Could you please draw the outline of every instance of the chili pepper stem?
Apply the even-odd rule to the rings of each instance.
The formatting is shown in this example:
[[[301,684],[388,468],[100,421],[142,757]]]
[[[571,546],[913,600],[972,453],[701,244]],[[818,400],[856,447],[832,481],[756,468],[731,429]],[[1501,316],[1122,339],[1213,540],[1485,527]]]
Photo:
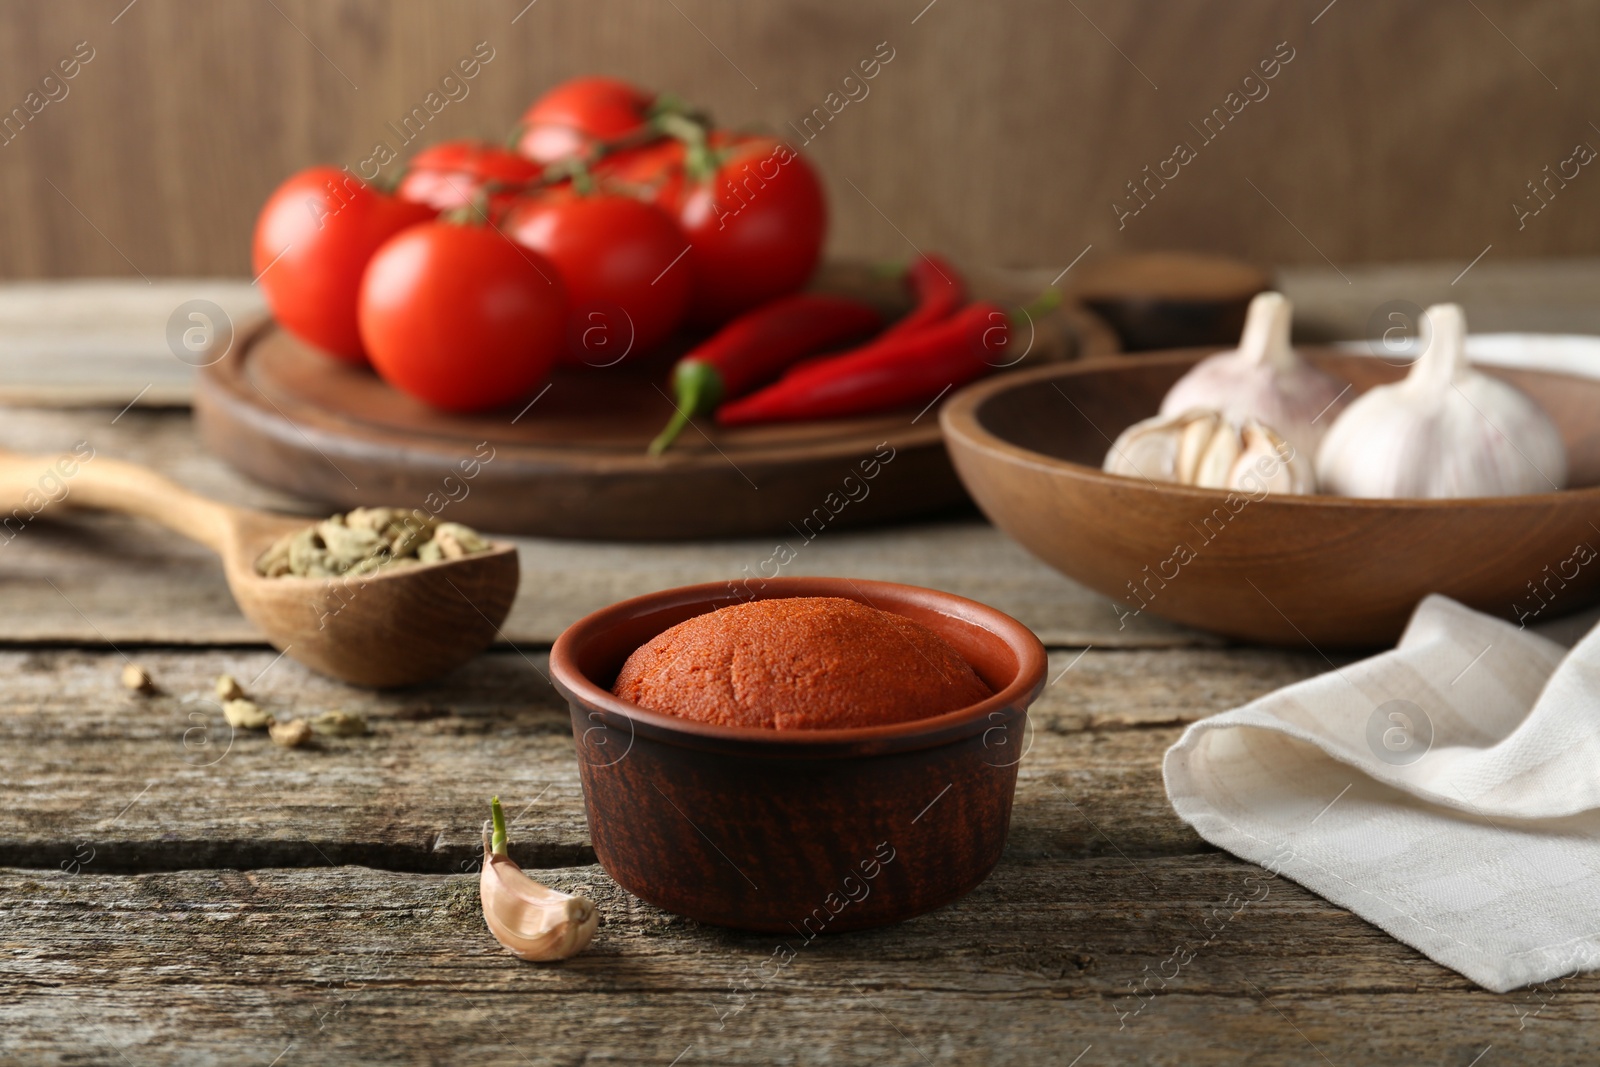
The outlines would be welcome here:
[[[667,425],[652,441],[648,447],[648,454],[655,456],[660,456],[666,451],[691,421],[691,416],[680,408],[674,415]]]
[[[676,395],[674,415],[662,432],[652,441],[648,449],[650,455],[658,456],[664,453],[687,426],[694,415],[708,413],[720,402],[724,391],[720,374],[711,366],[698,360],[690,359],[681,363],[674,372],[673,385]]]
[[[1061,291],[1051,287],[1044,290],[1031,302],[1018,308],[1007,316],[1015,326],[1036,316],[1041,316],[1059,307],[1063,299]]]
[[[872,265],[872,274],[878,278],[899,280],[905,276],[909,268],[909,264],[905,260],[879,261]]]
[[[493,827],[491,850],[493,854],[502,856],[507,855],[507,834],[504,814],[498,796],[493,796],[491,800],[491,811]]]

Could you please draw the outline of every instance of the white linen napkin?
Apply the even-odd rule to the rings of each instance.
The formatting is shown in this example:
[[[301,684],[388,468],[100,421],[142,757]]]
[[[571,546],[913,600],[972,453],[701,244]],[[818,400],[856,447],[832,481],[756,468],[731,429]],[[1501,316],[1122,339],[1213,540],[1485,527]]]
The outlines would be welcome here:
[[[1600,626],[1569,651],[1549,640],[1436,595],[1421,602],[1395,650],[1323,674],[1191,725],[1165,756],[1167,794],[1177,813],[1211,843],[1292,879],[1492,991],[1499,992],[1600,966]]]

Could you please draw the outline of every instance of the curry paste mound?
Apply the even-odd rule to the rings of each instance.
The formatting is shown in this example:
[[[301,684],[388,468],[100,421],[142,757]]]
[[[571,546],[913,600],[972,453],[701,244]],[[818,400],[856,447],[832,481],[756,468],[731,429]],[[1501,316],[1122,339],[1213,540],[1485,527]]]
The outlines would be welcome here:
[[[914,621],[846,599],[813,597],[765,600],[735,605],[686,620],[646,642],[629,656],[612,688],[615,695],[651,710],[718,725],[780,729],[830,729],[892,724],[944,714],[985,700],[993,693],[945,639]]]

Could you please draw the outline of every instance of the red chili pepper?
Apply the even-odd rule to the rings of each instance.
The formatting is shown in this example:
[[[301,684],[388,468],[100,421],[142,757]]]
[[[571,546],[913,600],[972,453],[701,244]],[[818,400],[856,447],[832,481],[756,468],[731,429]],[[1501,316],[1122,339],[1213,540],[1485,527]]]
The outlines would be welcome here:
[[[909,283],[916,303],[912,310],[893,323],[869,342],[873,346],[905,336],[947,319],[961,309],[967,302],[966,287],[963,277],[942,257],[921,254],[903,274]],[[814,365],[834,358],[834,354],[825,354],[800,360],[786,371],[786,375],[801,372]]]
[[[962,308],[967,299],[966,285],[961,275],[944,258],[934,255],[921,254],[910,266],[906,275],[917,300],[917,307],[889,326],[876,340],[881,341],[915,332],[949,318]]]
[[[971,304],[955,316],[889,341],[874,341],[860,349],[798,368],[772,385],[717,411],[718,424],[728,426],[765,422],[806,420],[858,415],[931,402],[951,388],[971,381],[995,369],[1009,366],[1022,357],[1008,353],[1013,317],[997,304],[984,301]],[[1035,314],[1054,306],[1060,294],[1050,289],[1041,300],[1015,314]]]
[[[870,334],[882,326],[881,316],[871,305],[848,297],[805,293],[780,298],[739,316],[677,362],[672,376],[678,412],[648,448],[651,454],[661,454],[695,415],[711,414],[725,399],[741,396],[775,376],[797,360],[816,351]]]
[[[956,316],[889,342],[872,344],[853,352],[802,368],[757,393],[719,409],[717,423],[728,426],[765,422],[832,418],[889,409],[927,401],[948,388],[977,378],[995,365],[1009,335],[1009,319],[999,305],[983,302],[970,305]]]

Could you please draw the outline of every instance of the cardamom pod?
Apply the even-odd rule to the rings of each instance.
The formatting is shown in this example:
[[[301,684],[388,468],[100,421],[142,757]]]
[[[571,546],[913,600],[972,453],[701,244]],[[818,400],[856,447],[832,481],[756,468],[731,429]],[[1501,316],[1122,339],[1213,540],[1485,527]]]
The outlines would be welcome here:
[[[126,664],[121,673],[121,684],[128,689],[147,695],[155,692],[156,688],[149,674],[141,667],[130,662]]]
[[[223,701],[241,700],[245,697],[245,693],[237,681],[230,674],[221,674],[215,681],[215,691],[218,698]]]
[[[256,562],[257,571],[265,577],[308,577],[319,578],[368,575],[390,567],[445,561],[488,550],[492,545],[471,528],[455,523],[439,523],[423,512],[384,507],[358,508],[344,515],[337,515],[279,538]]]
[[[316,734],[341,737],[364,736],[368,731],[368,726],[364,718],[358,714],[336,710],[320,713],[311,723]]]
[[[224,717],[230,726],[241,729],[259,730],[269,728],[274,721],[273,715],[264,711],[251,700],[240,698],[225,700],[222,707]]]
[[[285,723],[269,722],[268,727],[269,735],[274,742],[285,747],[293,748],[302,746],[312,739],[313,731],[312,726],[303,719],[298,718]]]

